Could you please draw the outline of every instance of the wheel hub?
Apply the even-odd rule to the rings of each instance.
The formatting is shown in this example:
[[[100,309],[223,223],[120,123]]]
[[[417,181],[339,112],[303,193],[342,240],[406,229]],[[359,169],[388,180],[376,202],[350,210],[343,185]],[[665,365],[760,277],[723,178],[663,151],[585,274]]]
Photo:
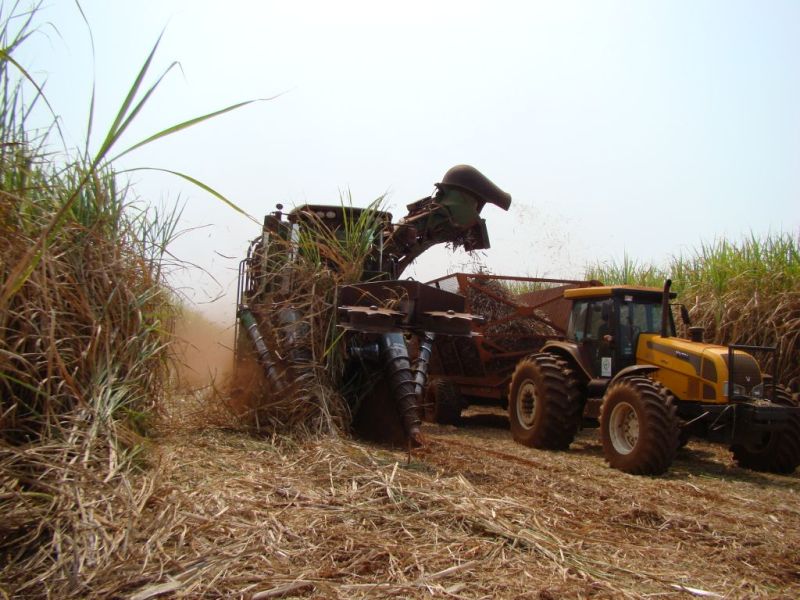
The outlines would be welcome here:
[[[609,434],[611,442],[615,450],[620,454],[628,454],[633,451],[638,441],[639,435],[639,420],[637,414],[632,405],[626,402],[621,402],[613,408],[610,416],[609,429]]]
[[[517,404],[517,415],[519,423],[526,428],[529,429],[533,426],[534,420],[536,401],[536,388],[532,380],[525,380],[520,387],[519,396],[519,401]]]

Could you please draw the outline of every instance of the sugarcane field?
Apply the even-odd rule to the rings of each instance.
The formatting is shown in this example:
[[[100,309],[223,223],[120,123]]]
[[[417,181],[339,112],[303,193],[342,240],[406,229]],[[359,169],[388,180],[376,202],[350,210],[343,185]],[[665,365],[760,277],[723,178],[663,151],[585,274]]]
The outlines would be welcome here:
[[[0,598],[160,599],[560,598],[799,598],[800,594],[800,140],[800,68],[800,6],[789,2],[677,4],[411,2],[398,7],[358,0],[206,3],[178,0],[143,5],[83,0],[70,3],[0,2]]]

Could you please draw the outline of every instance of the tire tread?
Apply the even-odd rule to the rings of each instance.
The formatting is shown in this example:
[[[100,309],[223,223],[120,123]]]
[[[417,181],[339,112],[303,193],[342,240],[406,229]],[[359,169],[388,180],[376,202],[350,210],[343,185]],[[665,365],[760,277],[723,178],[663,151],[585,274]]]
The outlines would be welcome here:
[[[577,432],[579,424],[580,400],[579,383],[575,374],[566,361],[551,353],[535,353],[517,362],[509,388],[509,416],[514,439],[524,445],[543,449],[566,450],[572,442]],[[516,404],[515,391],[522,379],[532,379],[539,390],[540,402],[542,402],[540,421],[529,429],[524,428],[516,419]]]
[[[605,394],[600,416],[602,440],[605,459],[611,467],[636,475],[658,475],[667,471],[674,460],[678,448],[680,431],[672,394],[661,384],[647,377],[641,376],[623,377],[611,384]],[[640,405],[640,436],[634,449],[628,455],[621,455],[614,449],[608,434],[610,414],[618,394],[629,396],[632,403]]]

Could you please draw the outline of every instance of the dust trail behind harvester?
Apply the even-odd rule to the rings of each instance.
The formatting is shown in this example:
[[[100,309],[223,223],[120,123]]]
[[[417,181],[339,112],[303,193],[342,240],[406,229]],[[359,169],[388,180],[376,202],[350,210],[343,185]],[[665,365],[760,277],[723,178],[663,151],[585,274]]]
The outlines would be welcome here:
[[[192,389],[203,388],[223,379],[230,373],[233,360],[233,326],[221,324],[200,312],[186,307],[176,323],[175,335],[176,339],[175,349],[178,362],[178,374],[181,385],[185,388]]]

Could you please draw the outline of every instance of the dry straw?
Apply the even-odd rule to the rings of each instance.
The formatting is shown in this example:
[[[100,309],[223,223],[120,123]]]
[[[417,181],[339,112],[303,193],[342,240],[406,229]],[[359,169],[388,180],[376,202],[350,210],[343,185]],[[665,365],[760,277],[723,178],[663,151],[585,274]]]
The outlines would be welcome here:
[[[174,234],[178,213],[142,209],[116,175],[108,157],[162,79],[143,92],[143,85],[157,45],[145,62],[96,153],[89,152],[89,138],[83,152],[50,153],[51,133],[58,133],[58,121],[40,87],[14,58],[18,48],[33,34],[39,4],[28,10],[15,2],[7,13],[5,2],[0,9],[0,289],[0,591],[8,597],[90,596],[94,574],[132,543],[133,531],[123,528],[142,508],[152,481],[135,482],[135,473],[146,466],[146,441],[170,376],[169,346],[176,301],[165,284],[166,248]],[[31,135],[27,120],[37,105],[53,113],[54,130]],[[121,152],[118,156],[231,108],[168,128]]]
[[[691,597],[691,589],[718,598],[793,598],[800,590],[795,552],[800,515],[795,505],[796,480],[738,470],[713,446],[694,442],[665,478],[637,478],[606,467],[594,434],[581,434],[570,453],[538,451],[509,443],[506,430],[478,427],[472,415],[465,430],[426,425],[430,446],[407,463],[405,454],[335,438],[301,441],[278,437],[266,441],[227,432],[187,432],[163,442],[159,478],[151,487],[144,486],[142,510],[132,516],[137,531],[113,563],[93,572],[92,587],[97,596],[146,599],[170,592],[182,597],[289,598],[363,598],[386,597],[429,598],[598,598]]]
[[[167,346],[175,302],[163,282],[162,253],[173,231],[174,215],[159,216],[126,204],[126,190],[117,189],[114,174],[108,169],[94,169],[88,177],[82,162],[59,171],[39,162],[28,141],[6,128],[0,158],[3,234],[0,245],[4,283],[8,283],[30,247],[41,247],[0,314],[0,499],[4,513],[0,523],[1,578],[16,595],[43,596],[52,590],[50,582],[71,579],[77,593],[86,592],[85,570],[102,563],[128,539],[108,525],[128,518],[128,511],[137,505],[140,491],[131,488],[130,471],[136,467],[168,376]],[[74,198],[55,230],[46,231],[69,198]]]

